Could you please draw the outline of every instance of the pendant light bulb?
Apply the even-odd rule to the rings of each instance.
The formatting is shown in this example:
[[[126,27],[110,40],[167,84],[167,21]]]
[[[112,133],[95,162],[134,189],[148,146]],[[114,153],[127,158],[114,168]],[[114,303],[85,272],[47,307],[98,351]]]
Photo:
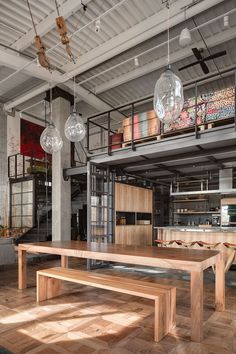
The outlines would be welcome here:
[[[157,81],[155,86],[154,95],[154,109],[156,113],[158,118],[164,123],[168,123],[173,122],[177,120],[183,108],[184,100],[182,83],[179,77],[172,72],[170,65],[168,65],[166,69]]]
[[[76,109],[74,109],[72,113],[68,118],[65,124],[65,134],[66,138],[72,142],[78,142],[84,139],[85,135],[85,127],[82,118],[80,114],[76,112]]]
[[[46,153],[51,154],[57,152],[62,149],[63,145],[63,141],[62,140],[59,132],[55,126],[54,125],[52,121],[51,121],[47,127],[45,128],[40,137],[40,144],[42,148]]]
[[[64,129],[66,138],[72,142],[78,142],[84,139],[85,135],[85,129],[84,122],[83,122],[81,114],[77,113],[76,108],[75,98],[76,92],[76,85],[75,76],[74,78],[74,106],[73,111],[68,118],[65,124],[65,128]]]
[[[40,137],[40,144],[42,148],[46,153],[51,154],[55,153],[62,149],[63,145],[63,142],[60,133],[53,123],[52,114],[52,86],[50,89],[50,120],[48,125],[43,131]],[[46,108],[45,110],[45,121],[46,119]]]

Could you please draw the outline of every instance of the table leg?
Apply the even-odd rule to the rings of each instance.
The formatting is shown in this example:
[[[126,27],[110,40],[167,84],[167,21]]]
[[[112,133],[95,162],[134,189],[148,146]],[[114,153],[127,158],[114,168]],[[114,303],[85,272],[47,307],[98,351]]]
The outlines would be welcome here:
[[[27,268],[26,251],[24,250],[18,249],[18,288],[21,290],[26,288],[27,286]]]
[[[61,258],[61,267],[66,268],[68,268],[68,256],[66,256],[62,255]]]
[[[224,263],[223,252],[220,252],[219,256],[218,254],[218,259],[216,263],[215,278],[215,305],[216,311],[224,311],[225,309],[225,280]]]
[[[198,272],[196,271],[192,271],[191,274],[191,340],[195,341],[196,342],[201,342],[203,338],[203,271]]]

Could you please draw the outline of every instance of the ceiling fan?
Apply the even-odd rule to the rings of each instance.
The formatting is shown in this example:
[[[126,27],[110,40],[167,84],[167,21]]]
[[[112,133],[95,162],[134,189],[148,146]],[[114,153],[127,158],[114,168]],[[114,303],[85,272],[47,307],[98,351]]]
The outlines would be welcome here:
[[[202,55],[203,49],[193,48],[192,49],[193,53],[195,56],[197,60],[197,61],[194,62],[179,68],[179,71],[181,71],[188,68],[198,64],[200,64],[201,67],[205,75],[209,73],[209,69],[205,62],[206,61],[210,60],[223,56],[227,54],[225,50],[216,53],[208,56],[204,58]]]

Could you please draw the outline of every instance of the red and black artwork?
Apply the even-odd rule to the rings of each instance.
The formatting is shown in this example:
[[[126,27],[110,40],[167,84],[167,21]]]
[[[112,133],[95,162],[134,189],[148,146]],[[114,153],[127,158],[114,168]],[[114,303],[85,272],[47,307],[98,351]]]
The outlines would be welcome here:
[[[45,128],[37,124],[21,119],[21,123],[20,144],[20,153],[25,156],[32,157],[39,159],[41,159],[45,157],[45,153],[40,144],[40,138],[41,134],[44,129]]]

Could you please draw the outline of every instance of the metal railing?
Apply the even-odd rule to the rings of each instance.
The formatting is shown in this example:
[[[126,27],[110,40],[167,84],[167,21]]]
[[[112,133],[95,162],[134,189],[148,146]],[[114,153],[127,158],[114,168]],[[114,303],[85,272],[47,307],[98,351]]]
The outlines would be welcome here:
[[[135,120],[137,114],[141,114],[146,111],[142,106],[146,105],[153,100],[153,96],[149,96],[139,100],[126,104],[105,112],[91,116],[87,120],[87,150],[89,154],[95,155],[102,152],[111,155],[115,149],[129,146],[133,150],[135,150],[137,143],[144,142],[154,139],[193,132],[195,139],[199,139],[199,131],[204,130],[205,127],[210,127],[211,124],[224,125],[233,123],[236,131],[236,70],[235,73],[235,83],[233,88],[232,86],[231,99],[230,113],[222,118],[208,120],[207,114],[206,113],[209,105],[214,103],[219,108],[222,103],[222,110],[223,112],[224,100],[218,100],[213,101],[204,99],[201,94],[201,100],[199,95],[198,82],[191,83],[191,86],[194,86],[195,95],[192,99],[193,103],[189,105],[185,105],[184,109],[191,109],[194,114],[192,122],[190,124],[183,127],[179,126],[168,129],[160,121],[158,129],[154,134],[148,134],[137,137],[137,131],[138,124]],[[129,117],[130,127],[130,138],[114,141],[112,141],[112,136],[118,133],[122,125],[123,120]],[[205,115],[199,115],[200,110],[205,111]],[[190,84],[189,84],[184,87],[189,88]],[[144,124],[141,120],[139,124]]]

